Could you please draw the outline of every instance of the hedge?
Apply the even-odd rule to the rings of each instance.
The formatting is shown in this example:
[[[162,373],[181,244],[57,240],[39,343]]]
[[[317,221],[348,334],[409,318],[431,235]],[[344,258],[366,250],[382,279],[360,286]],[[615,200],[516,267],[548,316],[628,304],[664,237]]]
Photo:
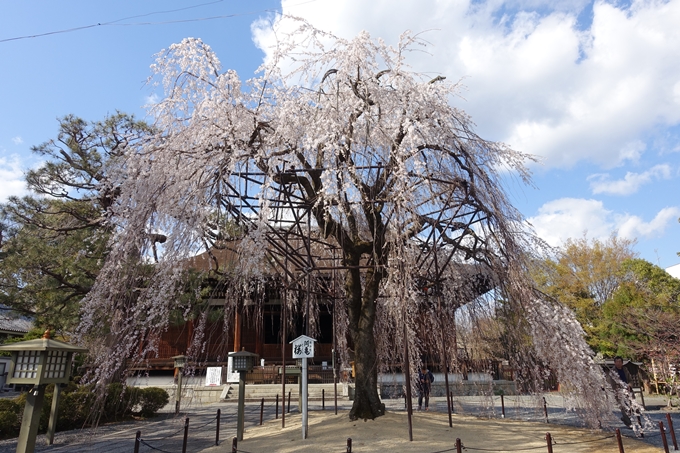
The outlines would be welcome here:
[[[144,388],[126,387],[119,383],[112,383],[107,386],[105,399],[99,399],[91,386],[79,386],[72,383],[62,389],[56,429],[60,431],[82,428],[104,422],[114,422],[132,418],[134,416],[151,417],[167,404],[169,400],[169,395],[165,390],[155,387]],[[14,399],[0,399],[0,438],[9,438],[18,436],[26,398],[25,393]],[[54,386],[50,384],[46,390],[39,426],[39,432],[46,432],[51,408]]]

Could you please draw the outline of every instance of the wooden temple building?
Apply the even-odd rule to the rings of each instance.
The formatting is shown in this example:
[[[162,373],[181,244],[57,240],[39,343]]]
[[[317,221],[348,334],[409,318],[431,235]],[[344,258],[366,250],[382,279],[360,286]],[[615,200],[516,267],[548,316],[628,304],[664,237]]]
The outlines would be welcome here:
[[[128,369],[150,373],[163,374],[174,371],[174,356],[183,355],[190,356],[198,372],[207,367],[226,366],[229,352],[244,350],[257,354],[266,366],[294,365],[290,341],[305,333],[304,315],[298,312],[296,322],[285,331],[285,345],[282,345],[282,307],[279,285],[274,281],[256,296],[244,299],[240,307],[232,311],[226,323],[223,312],[219,307],[224,307],[226,288],[220,292],[219,283],[215,280],[215,291],[205,302],[210,308],[201,334],[196,335],[200,321],[193,319],[172,323],[159,339],[157,355],[135,363],[129,362]],[[309,365],[330,370],[333,362],[334,321],[332,300],[323,304],[323,298],[319,305],[315,355]],[[228,270],[230,266],[238,266],[238,255],[232,248],[212,249],[189,260],[187,267],[203,272],[218,268]],[[481,295],[496,286],[489,277],[467,265],[462,271],[468,274],[464,290],[469,294]],[[499,361],[486,361],[478,366],[473,366],[472,362],[461,356],[459,361],[468,369],[492,369],[494,375],[501,374],[498,368]],[[439,359],[429,354],[422,359],[438,369]],[[195,340],[201,344],[192,344]]]
[[[129,363],[129,369],[149,372],[168,371],[174,370],[173,356],[184,355],[190,356],[193,350],[201,351],[193,359],[199,369],[211,366],[226,366],[228,352],[244,350],[257,354],[268,365],[293,364],[291,341],[304,333],[304,319],[299,315],[293,327],[286,330],[285,359],[281,331],[282,306],[278,288],[273,285],[266,288],[257,304],[245,298],[241,307],[234,310],[233,315],[226,324],[220,307],[225,305],[224,291],[216,290],[206,302],[209,308],[202,335],[196,336],[200,321],[193,319],[172,323],[159,339],[157,356],[144,358],[141,362]],[[311,365],[331,364],[333,345],[333,323],[332,304],[320,303],[319,308],[318,333],[314,359],[309,360]],[[189,260],[190,267],[198,271],[205,271],[218,266],[222,268],[231,265],[237,261],[236,253],[228,248],[201,254]],[[192,341],[200,341],[201,345],[192,345]]]

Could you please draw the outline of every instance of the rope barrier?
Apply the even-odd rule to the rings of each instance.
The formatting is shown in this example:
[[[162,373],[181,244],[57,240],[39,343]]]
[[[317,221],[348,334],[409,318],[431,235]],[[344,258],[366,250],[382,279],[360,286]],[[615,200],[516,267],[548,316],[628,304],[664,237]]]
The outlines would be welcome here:
[[[524,449],[511,450],[513,449],[505,449],[501,450],[489,449],[471,447],[467,447],[463,446],[463,449],[468,450],[476,451],[497,452],[495,453],[502,452],[516,452],[531,451],[539,449],[544,449],[546,448],[545,444],[540,446],[523,448]],[[452,450],[447,450],[450,451]]]
[[[183,427],[177,431],[171,434],[165,436],[154,438],[148,439],[151,441],[155,441],[164,440],[174,436],[181,432],[183,432],[185,428]]]
[[[572,445],[585,443],[589,443],[602,441],[607,439],[611,439],[615,437],[615,435],[612,435],[604,437],[598,439],[594,439],[581,441],[569,442],[559,442],[559,443],[555,440],[553,438],[553,444],[556,445]]]
[[[547,448],[543,445],[539,445],[534,447],[525,447],[517,449],[507,449],[499,450],[468,446],[463,445],[461,449],[468,451],[497,452],[525,452],[538,450]],[[609,435],[601,438],[584,440],[583,441],[567,442],[559,442],[553,438],[552,441],[552,445],[574,445],[579,444],[599,442],[614,438],[614,435]],[[456,447],[429,452],[432,453],[446,453],[454,451],[458,448]],[[239,449],[236,451],[243,453],[251,453],[244,450]]]
[[[532,447],[526,447],[515,449],[507,449],[500,450],[460,445],[454,447],[430,452],[431,453],[447,453],[455,451],[460,447],[460,451],[499,452],[527,452],[545,449],[545,444]],[[545,420],[548,404],[544,398],[543,403],[543,415],[540,407],[536,408],[519,407],[515,408],[515,414],[519,420],[524,419],[528,421],[534,419]],[[266,408],[272,411],[269,415],[273,421],[273,408],[285,410],[285,398],[280,400],[278,404],[273,400],[267,401],[263,398],[259,404],[249,405],[248,410],[254,415]],[[614,434],[599,438],[567,442],[557,441],[554,437],[550,438],[549,450],[552,445],[561,446],[582,444],[602,442],[616,437]],[[237,417],[233,415],[223,414],[221,418],[216,416],[198,426],[193,427],[192,432],[201,431],[219,419],[219,423],[229,424]],[[176,435],[185,429],[181,428],[180,430],[165,436],[152,439],[143,439],[139,438],[139,442],[145,446],[161,453],[172,453],[147,443],[151,441],[155,441],[167,439]],[[490,418],[495,418],[497,408],[488,406],[487,401],[467,401],[464,405],[457,403],[465,412],[465,406],[472,407],[472,411],[476,408],[483,407],[487,409],[491,409],[494,415]],[[649,432],[646,437],[652,438],[662,436],[660,432]],[[512,411],[506,406],[505,417]],[[526,417],[527,413],[535,413],[534,417]],[[245,450],[237,449],[241,453],[252,453]],[[537,442],[537,439],[526,440],[530,442]],[[512,402],[511,398],[507,398],[508,402]],[[636,439],[642,436],[636,434]],[[629,438],[633,436],[624,436]]]
[[[215,416],[207,422],[202,425],[194,427],[194,429],[199,430],[211,424],[217,420],[217,417]]]
[[[443,450],[439,450],[431,453],[443,453],[450,452],[456,450],[456,447],[454,447],[452,448]]]
[[[173,453],[153,446],[146,442],[144,439],[140,438],[139,441],[142,444],[152,449],[152,450],[159,451],[163,453]]]

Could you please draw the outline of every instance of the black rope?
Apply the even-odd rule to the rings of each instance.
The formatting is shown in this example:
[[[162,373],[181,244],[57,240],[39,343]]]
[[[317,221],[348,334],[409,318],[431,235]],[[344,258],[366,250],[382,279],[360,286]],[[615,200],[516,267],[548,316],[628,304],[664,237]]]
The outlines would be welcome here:
[[[172,453],[158,448],[157,448],[151,445],[141,438],[139,438],[140,443],[152,449],[152,450],[159,451],[163,453]]]
[[[454,448],[432,452],[430,453],[443,453],[453,451],[457,448],[455,446]]]
[[[547,447],[544,445],[540,445],[542,446],[530,447],[515,450],[509,449],[497,450],[493,449],[489,449],[470,447],[463,447],[463,449],[468,450],[480,451],[495,452],[501,452],[499,451],[508,452],[520,452],[540,449],[544,449]],[[450,451],[452,450],[447,450]]]
[[[198,430],[203,428],[211,424],[215,421],[217,420],[217,416],[215,416],[207,422],[202,425],[196,426],[191,428]]]
[[[586,440],[582,441],[568,442],[560,442],[558,443],[553,437],[553,445],[570,445],[586,443],[594,442],[598,442],[603,440],[610,439],[616,437],[613,435],[609,435],[611,436],[602,437],[602,438]]]
[[[148,439],[152,441],[164,440],[174,436],[178,434],[183,431],[184,431],[184,426],[177,431],[171,434],[165,436],[153,438]]]
[[[462,449],[467,450],[481,451],[496,452],[502,451],[511,452],[518,452],[534,450],[546,448],[545,446],[541,445],[541,446],[521,448],[516,450],[510,449],[496,450],[492,449],[478,448],[472,447],[462,446]],[[591,439],[582,441],[570,442],[557,442],[556,439],[552,438],[552,445],[570,445],[586,443],[597,442],[613,438],[615,436],[612,435],[596,439]],[[444,450],[440,450],[430,453],[444,453],[449,452],[455,450],[456,447]]]

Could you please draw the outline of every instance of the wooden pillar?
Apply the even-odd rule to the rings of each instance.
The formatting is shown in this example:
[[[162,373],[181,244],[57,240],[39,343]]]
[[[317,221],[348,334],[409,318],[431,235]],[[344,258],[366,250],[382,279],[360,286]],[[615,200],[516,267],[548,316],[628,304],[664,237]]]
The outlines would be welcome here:
[[[238,309],[236,308],[234,318],[234,351],[236,352],[241,351],[241,331],[242,317]]]
[[[263,319],[261,324],[255,326],[256,339],[255,350],[254,352],[260,356],[260,358],[264,358],[263,355],[264,333],[263,325],[264,321]],[[251,320],[252,322],[252,317]]]
[[[54,389],[52,400],[50,416],[48,423],[47,438],[48,436],[48,445],[54,445],[54,436],[56,429],[56,424],[58,416],[58,408],[61,392],[61,384],[55,384]]]
[[[34,453],[41,412],[43,404],[46,384],[36,385],[27,395],[21,427],[16,449],[16,453]]]
[[[187,329],[186,346],[184,351],[179,351],[179,354],[186,354],[186,351],[189,351],[191,347],[193,334],[194,330],[194,321],[190,319],[190,320],[187,321]]]

